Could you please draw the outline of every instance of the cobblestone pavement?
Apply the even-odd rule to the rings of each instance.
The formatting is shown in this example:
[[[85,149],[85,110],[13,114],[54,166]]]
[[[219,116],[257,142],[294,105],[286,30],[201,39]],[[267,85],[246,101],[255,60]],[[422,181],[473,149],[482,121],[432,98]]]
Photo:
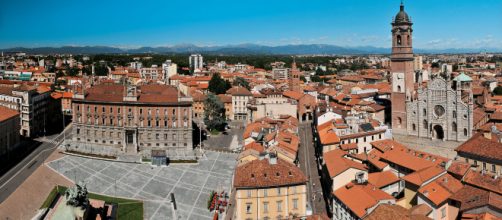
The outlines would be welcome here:
[[[433,140],[425,138],[419,138],[414,136],[400,135],[394,134],[393,136],[395,140],[407,146],[412,149],[424,151],[428,153],[439,155],[450,159],[454,159],[458,154],[453,150],[457,147],[462,144],[462,142],[448,141],[437,140]]]
[[[317,168],[317,164],[315,154],[315,146],[313,143],[312,129],[310,123],[305,123],[300,125],[299,134],[301,142],[300,141],[301,145],[299,149],[299,162],[301,170],[305,173],[309,179],[308,186],[307,184],[308,199],[314,214],[327,214],[326,204],[322,192],[321,178]]]
[[[73,181],[83,181],[91,192],[113,196],[138,199],[144,201],[144,219],[172,219],[172,211],[169,193],[174,193],[178,209],[176,213],[178,219],[212,219],[212,215],[207,208],[207,201],[212,190],[230,192],[234,169],[236,165],[236,154],[228,153],[206,152],[206,158],[200,159],[197,165],[173,164],[166,167],[155,167],[145,164],[124,163],[90,159],[72,156],[66,156],[48,163],[50,167]]]

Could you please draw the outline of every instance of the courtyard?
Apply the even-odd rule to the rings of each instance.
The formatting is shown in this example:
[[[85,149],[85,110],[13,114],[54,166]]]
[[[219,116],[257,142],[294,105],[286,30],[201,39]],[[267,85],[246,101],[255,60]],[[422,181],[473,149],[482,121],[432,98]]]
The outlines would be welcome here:
[[[166,167],[155,167],[145,164],[115,162],[72,156],[65,156],[48,163],[48,166],[74,182],[84,182],[90,192],[118,197],[138,199],[144,201],[144,219],[173,219],[172,207],[169,194],[174,193],[177,205],[176,219],[212,219],[212,214],[207,208],[207,204],[211,191],[230,191],[233,172],[236,165],[236,154],[211,152],[206,151],[206,156],[199,160],[198,164],[171,164]]]

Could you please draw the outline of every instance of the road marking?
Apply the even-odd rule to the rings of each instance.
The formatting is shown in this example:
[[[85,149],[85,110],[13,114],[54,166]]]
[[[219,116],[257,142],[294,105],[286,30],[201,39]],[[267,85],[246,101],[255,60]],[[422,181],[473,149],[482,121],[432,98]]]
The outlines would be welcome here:
[[[44,153],[49,150],[54,150],[57,146],[57,145],[52,147],[41,151],[35,156],[33,158],[30,162],[25,164],[25,166],[24,166],[20,169],[10,178],[0,186],[0,188],[2,188],[18,175],[20,172],[24,171],[24,169],[36,159],[43,153]],[[15,168],[21,164],[17,164]]]

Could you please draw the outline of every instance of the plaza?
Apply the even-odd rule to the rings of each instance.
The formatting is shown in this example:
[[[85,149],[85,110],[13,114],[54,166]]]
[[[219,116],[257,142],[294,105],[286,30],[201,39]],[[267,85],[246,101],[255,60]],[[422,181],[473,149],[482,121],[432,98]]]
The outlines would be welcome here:
[[[211,191],[230,191],[233,174],[236,163],[236,155],[229,153],[206,152],[206,156],[200,159],[197,164],[171,164],[166,167],[155,167],[145,164],[114,162],[67,155],[48,163],[49,167],[74,182],[83,181],[90,192],[118,197],[138,199],[144,201],[144,219],[173,219],[171,200],[169,194],[174,193],[177,205],[176,219],[212,219],[212,214],[207,208],[207,204]]]

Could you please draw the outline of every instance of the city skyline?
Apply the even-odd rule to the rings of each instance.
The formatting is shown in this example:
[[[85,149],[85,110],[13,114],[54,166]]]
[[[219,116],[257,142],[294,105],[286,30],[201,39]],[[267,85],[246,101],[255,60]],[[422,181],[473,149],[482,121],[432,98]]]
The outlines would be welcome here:
[[[306,5],[297,0],[287,4],[280,2],[233,3],[226,1],[214,2],[210,5],[194,2],[190,6],[180,1],[167,2],[156,1],[139,4],[128,2],[91,2],[85,7],[80,4],[53,0],[40,5],[28,0],[21,3],[6,2],[0,10],[0,30],[3,34],[0,38],[0,48],[22,47],[97,46],[109,46],[123,48],[130,48],[168,46],[183,44],[193,44],[201,46],[215,46],[243,44],[256,44],[270,46],[308,44],[326,44],[348,47],[369,46],[390,48],[390,32],[386,28],[399,7],[400,1],[377,2],[373,1],[321,1],[315,4]],[[432,49],[461,48],[502,48],[502,29],[496,27],[502,26],[502,15],[496,11],[502,6],[502,2],[493,0],[479,2],[465,1],[405,1],[406,12],[409,12],[415,25],[415,48]]]

